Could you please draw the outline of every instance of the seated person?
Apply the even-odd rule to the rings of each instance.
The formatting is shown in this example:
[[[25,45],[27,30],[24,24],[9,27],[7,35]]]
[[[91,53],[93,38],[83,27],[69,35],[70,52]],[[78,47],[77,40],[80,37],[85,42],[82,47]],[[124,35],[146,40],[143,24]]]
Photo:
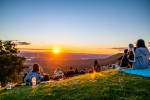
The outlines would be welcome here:
[[[80,75],[85,74],[85,72],[86,74],[85,69],[83,69],[80,71]]]
[[[75,74],[73,75],[78,76],[79,72],[77,68],[76,67]]]
[[[145,41],[143,39],[139,39],[136,43],[135,58],[135,60],[132,64],[132,68],[135,69],[143,69],[148,68],[149,56],[149,50],[148,49],[145,45]]]
[[[93,68],[90,68],[88,72],[91,73],[93,73]]]
[[[94,69],[96,72],[100,72],[101,71],[101,67],[96,59],[94,62]]]
[[[130,67],[131,65],[130,61],[127,59],[127,57],[128,49],[126,49],[125,48],[124,53],[121,60],[120,65],[120,67]]]
[[[73,77],[75,73],[76,72],[74,72],[72,67],[69,68],[71,69],[67,71],[67,76],[69,77]]]
[[[55,80],[62,78],[63,78],[64,75],[63,72],[62,72],[60,67],[57,67],[55,71],[54,72],[54,80],[57,79]]]
[[[33,68],[24,79],[24,81],[27,85],[31,85],[32,83],[32,78],[34,75],[36,79],[36,83],[40,83],[41,82],[43,78],[39,72],[40,72],[40,69],[39,64],[33,64]]]

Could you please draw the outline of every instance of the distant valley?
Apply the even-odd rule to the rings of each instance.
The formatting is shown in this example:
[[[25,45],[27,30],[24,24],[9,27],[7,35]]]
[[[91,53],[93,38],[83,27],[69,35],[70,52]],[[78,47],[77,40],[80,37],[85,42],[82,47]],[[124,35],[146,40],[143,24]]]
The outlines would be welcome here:
[[[26,57],[26,61],[25,64],[31,67],[28,69],[30,70],[32,69],[32,65],[35,63],[39,63],[42,68],[43,68],[44,72],[49,73],[52,77],[54,71],[57,67],[61,67],[62,71],[64,72],[68,70],[71,65],[74,69],[75,71],[75,68],[78,68],[79,71],[83,69],[83,68],[87,70],[86,71],[88,71],[88,69],[92,67],[93,65],[94,60],[98,60],[99,64],[101,64],[105,65],[115,63],[117,58],[118,58],[123,54],[120,54],[122,53],[113,55],[105,54],[88,54],[80,53],[82,54],[78,53],[62,53],[58,54],[50,53],[39,53],[35,52],[31,53],[32,52],[28,53],[21,53],[18,55]]]

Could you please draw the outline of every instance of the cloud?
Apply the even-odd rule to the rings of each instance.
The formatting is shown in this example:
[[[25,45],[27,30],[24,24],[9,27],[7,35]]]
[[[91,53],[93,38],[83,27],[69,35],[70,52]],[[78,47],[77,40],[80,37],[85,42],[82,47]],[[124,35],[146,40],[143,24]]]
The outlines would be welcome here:
[[[19,48],[17,49],[24,50],[52,50],[50,49],[42,49],[30,48]]]
[[[17,45],[30,45],[32,43],[24,42],[17,42]]]
[[[115,47],[111,48],[107,48],[110,49],[115,49],[121,51],[125,49],[128,49],[128,47]]]

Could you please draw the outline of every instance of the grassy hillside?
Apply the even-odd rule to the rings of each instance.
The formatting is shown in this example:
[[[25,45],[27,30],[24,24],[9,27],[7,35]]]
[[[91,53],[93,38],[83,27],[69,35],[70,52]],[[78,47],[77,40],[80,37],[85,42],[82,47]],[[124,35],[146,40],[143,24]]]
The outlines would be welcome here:
[[[82,75],[68,79],[46,84],[38,84],[36,88],[32,88],[32,86],[22,86],[13,88],[10,90],[1,89],[0,92],[0,100],[150,100],[150,79],[132,75],[127,74],[113,70],[109,70],[98,73],[88,74]]]

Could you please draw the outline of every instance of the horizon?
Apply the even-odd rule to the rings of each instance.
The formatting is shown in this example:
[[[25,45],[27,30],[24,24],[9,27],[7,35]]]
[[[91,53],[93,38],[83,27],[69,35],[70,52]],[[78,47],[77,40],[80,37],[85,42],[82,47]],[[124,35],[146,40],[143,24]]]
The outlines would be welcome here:
[[[123,49],[128,49],[128,44],[132,43],[135,46],[137,40],[142,38],[145,42],[145,44],[150,51],[150,41],[149,37],[150,31],[150,1],[146,0],[124,0],[126,1],[118,0],[72,0],[0,0],[0,11],[1,15],[0,18],[0,39],[4,41],[7,40],[12,40],[16,43],[18,48],[23,52],[37,52],[72,53],[98,54],[112,54],[123,53]]]

